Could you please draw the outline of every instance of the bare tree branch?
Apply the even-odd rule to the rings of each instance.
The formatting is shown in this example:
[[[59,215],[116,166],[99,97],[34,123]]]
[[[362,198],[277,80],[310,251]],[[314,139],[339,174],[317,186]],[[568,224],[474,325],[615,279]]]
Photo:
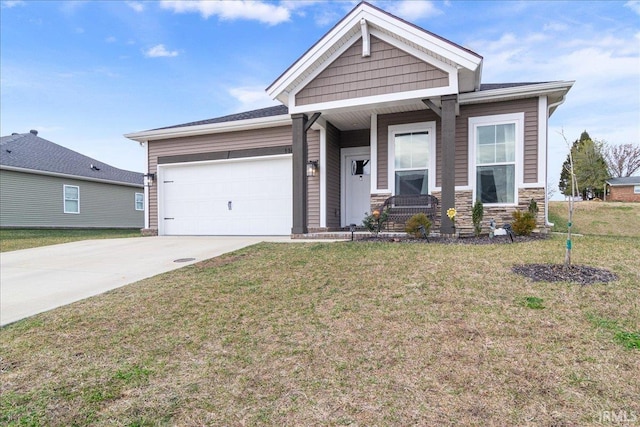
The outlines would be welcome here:
[[[640,170],[640,146],[632,144],[627,144],[613,145],[604,143],[603,153],[609,172],[612,177],[628,177],[633,175],[636,171]]]

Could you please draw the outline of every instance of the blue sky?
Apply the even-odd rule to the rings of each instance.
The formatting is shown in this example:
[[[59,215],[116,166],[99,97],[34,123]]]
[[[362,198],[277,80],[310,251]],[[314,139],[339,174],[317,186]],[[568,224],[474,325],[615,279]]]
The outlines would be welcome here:
[[[350,1],[211,2],[135,1],[1,1],[0,74],[0,129],[2,135],[38,129],[40,136],[119,168],[141,171],[145,170],[144,149],[122,136],[127,133],[215,117],[275,104],[263,90],[358,3]],[[566,101],[550,119],[550,183],[555,185],[568,149],[558,131],[562,130],[570,142],[586,129],[593,138],[616,144],[625,143],[640,144],[640,1],[570,2],[515,1],[371,1],[375,5],[454,42],[471,49],[484,57],[483,83],[531,81],[577,80]]]

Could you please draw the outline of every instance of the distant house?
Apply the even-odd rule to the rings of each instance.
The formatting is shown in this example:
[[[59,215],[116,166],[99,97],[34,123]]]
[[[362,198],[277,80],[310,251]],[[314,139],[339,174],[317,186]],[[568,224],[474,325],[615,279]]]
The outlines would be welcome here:
[[[0,227],[48,228],[143,228],[145,204],[142,174],[113,167],[39,137],[36,130],[27,133],[4,136],[0,138]]]
[[[606,190],[605,193],[605,201],[630,202],[640,202],[640,176],[632,176],[630,177],[610,178],[605,183]]]
[[[541,210],[536,220],[540,227],[547,225],[547,197],[548,119],[564,100],[574,81],[482,83],[483,56],[364,2],[354,8],[266,89],[267,94],[282,105],[221,117],[133,133],[124,136],[146,145],[148,174],[157,177],[155,185],[146,187],[149,202],[148,229],[161,235],[298,234],[337,230],[361,223],[367,213],[380,208],[390,196],[432,195],[440,200],[433,228],[446,235],[456,230],[446,213],[449,208],[457,208],[456,228],[472,231],[472,206],[477,201],[484,203],[485,217],[508,222],[516,209],[525,210],[533,199]]]

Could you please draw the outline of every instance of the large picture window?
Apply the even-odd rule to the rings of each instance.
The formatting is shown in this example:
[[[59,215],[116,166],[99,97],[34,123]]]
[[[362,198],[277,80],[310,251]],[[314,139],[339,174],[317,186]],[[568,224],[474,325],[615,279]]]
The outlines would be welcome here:
[[[470,119],[470,131],[472,138],[471,144],[475,159],[475,200],[479,200],[484,204],[517,204],[518,167],[516,159],[522,143],[522,128],[523,114],[519,113],[510,115],[475,118]]]
[[[394,194],[399,195],[422,194],[428,194],[429,188],[428,175],[429,177],[429,131],[420,132],[398,133],[394,134],[395,173],[394,177],[395,185]]]
[[[80,214],[80,205],[79,188],[78,186],[64,185],[63,188],[64,213]]]

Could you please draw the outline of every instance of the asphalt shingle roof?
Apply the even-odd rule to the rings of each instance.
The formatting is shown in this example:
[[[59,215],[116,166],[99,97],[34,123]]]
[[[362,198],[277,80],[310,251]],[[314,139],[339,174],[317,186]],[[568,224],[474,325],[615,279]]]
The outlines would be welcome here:
[[[30,170],[55,173],[78,177],[83,177],[128,184],[143,185],[143,174],[114,167],[39,137],[33,133],[24,133],[0,137],[0,166],[20,168]]]
[[[288,107],[284,105],[279,105],[270,107],[244,112],[208,119],[153,129],[151,130],[160,130],[211,124],[254,119],[288,114]],[[484,91],[539,84],[542,82],[522,82],[520,83],[493,83],[481,84],[480,91]]]
[[[606,181],[608,183],[615,186],[622,185],[640,185],[640,176],[631,176],[629,177],[625,177],[611,178]]]
[[[279,105],[270,107],[233,114],[220,117],[197,121],[176,125],[154,129],[152,130],[158,130],[194,126],[211,124],[253,119],[283,115],[288,114],[288,107],[284,105]]]

